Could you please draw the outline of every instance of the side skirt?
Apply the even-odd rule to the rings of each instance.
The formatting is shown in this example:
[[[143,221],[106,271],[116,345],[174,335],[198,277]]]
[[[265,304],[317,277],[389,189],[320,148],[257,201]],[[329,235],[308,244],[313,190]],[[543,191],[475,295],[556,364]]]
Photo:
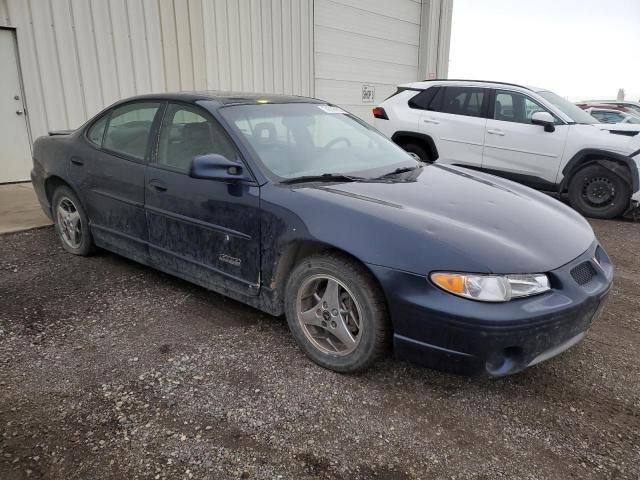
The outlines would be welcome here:
[[[263,285],[258,285],[259,293],[255,296],[246,295],[226,287],[218,282],[208,281],[204,278],[199,278],[188,274],[188,273],[157,264],[152,260],[149,254],[149,246],[147,242],[127,236],[104,227],[100,227],[92,224],[91,228],[95,243],[98,247],[170,275],[184,280],[214,292],[241,302],[268,314],[275,316],[284,315],[284,309],[275,291]],[[117,240],[125,238],[133,244],[138,244],[133,248],[123,248]]]

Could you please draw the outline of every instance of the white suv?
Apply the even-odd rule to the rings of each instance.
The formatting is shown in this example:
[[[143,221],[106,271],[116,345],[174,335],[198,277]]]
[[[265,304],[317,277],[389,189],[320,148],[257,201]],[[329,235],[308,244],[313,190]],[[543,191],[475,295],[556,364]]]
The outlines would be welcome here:
[[[497,82],[450,80],[432,80],[400,85],[397,92],[373,110],[375,127],[405,149],[428,161],[459,165],[484,171],[520,182],[537,189],[567,194],[571,205],[583,215],[599,218],[612,218],[640,208],[640,137],[617,134],[597,127],[598,121],[573,104],[550,91]]]

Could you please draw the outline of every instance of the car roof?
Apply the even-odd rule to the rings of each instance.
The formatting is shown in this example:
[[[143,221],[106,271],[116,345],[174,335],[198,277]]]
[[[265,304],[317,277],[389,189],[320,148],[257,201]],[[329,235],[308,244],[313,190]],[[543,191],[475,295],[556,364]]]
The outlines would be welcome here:
[[[636,105],[640,106],[640,102],[633,101],[627,100],[583,100],[576,103],[583,104],[589,103],[592,104],[609,104],[630,105]]]
[[[268,103],[280,104],[289,103],[328,103],[317,99],[306,97],[291,95],[259,93],[233,92],[227,91],[185,91],[181,92],[177,92],[150,94],[141,95],[127,98],[116,103],[122,103],[140,100],[158,100],[179,101],[193,103],[204,100],[216,101],[220,106],[237,105],[254,105]]]
[[[402,85],[399,87],[418,88],[426,88],[437,85],[476,85],[491,88],[499,88],[507,86],[537,92],[546,90],[544,89],[531,86],[527,86],[514,83],[471,79],[432,79],[430,80],[425,80]]]

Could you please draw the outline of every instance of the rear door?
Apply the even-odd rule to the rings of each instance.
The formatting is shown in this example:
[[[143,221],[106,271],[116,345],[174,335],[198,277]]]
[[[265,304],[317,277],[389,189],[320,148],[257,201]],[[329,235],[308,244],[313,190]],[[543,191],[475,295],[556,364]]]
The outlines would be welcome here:
[[[151,133],[159,120],[160,102],[147,101],[130,103],[115,108],[93,122],[82,141],[83,145],[71,154],[69,160],[69,176],[77,188],[88,211],[93,235],[97,244],[140,261],[147,261],[147,250],[146,243],[148,239],[146,220],[144,212],[144,193],[145,167],[149,152]]]
[[[557,118],[554,132],[547,132],[542,126],[531,124],[531,117],[535,112],[548,110],[530,97],[522,93],[508,90],[496,90],[492,97],[492,102],[487,123],[482,168],[498,175],[518,181],[536,188],[553,188],[565,147],[569,126]]]
[[[215,153],[223,155],[230,160],[242,161],[236,147],[217,121],[204,109],[190,104],[170,103],[164,115],[155,152],[146,172],[146,190],[145,207],[148,226],[150,255],[154,264],[164,270],[218,291],[235,291],[248,295],[258,295],[260,267],[260,216],[259,187],[254,184],[190,178],[189,171],[193,156]]]
[[[420,108],[422,112],[420,118],[420,132],[429,135],[435,142],[439,157],[438,162],[452,164],[467,165],[480,168],[482,164],[482,155],[485,132],[489,90],[481,87],[471,87],[448,86],[438,88],[431,98],[427,97],[426,93],[432,88],[425,91],[425,98],[416,97],[412,108]]]

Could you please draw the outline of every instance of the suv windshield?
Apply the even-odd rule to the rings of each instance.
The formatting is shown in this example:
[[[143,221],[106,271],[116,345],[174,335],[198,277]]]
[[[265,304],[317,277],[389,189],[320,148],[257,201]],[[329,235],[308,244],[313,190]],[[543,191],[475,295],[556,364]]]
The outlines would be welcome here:
[[[311,177],[325,174],[372,178],[391,172],[399,168],[415,167],[418,163],[403,150],[374,129],[337,107],[324,104],[298,103],[281,104],[239,105],[222,108],[220,112],[227,121],[246,141],[255,152],[268,176],[278,181],[300,177]]]
[[[596,119],[576,105],[554,93],[550,91],[538,91],[537,93],[561,111],[575,122],[581,124],[595,124],[599,123]]]

